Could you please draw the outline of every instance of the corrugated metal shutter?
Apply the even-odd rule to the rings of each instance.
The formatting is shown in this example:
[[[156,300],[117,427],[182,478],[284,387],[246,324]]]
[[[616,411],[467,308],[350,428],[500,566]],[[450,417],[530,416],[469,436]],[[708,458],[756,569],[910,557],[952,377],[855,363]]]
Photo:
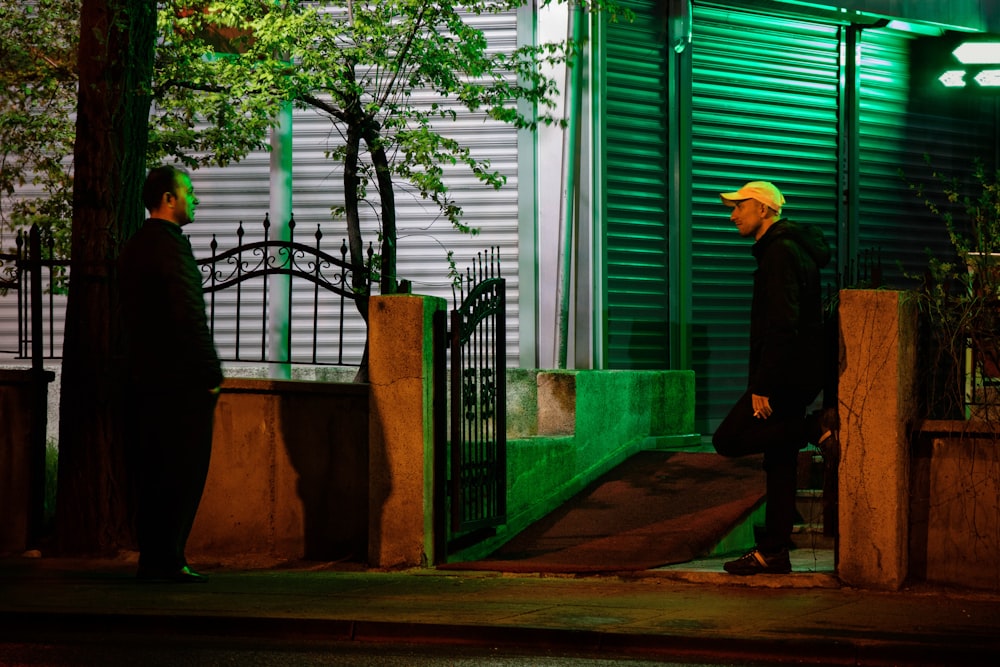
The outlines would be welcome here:
[[[970,174],[974,155],[990,161],[996,142],[993,100],[939,97],[936,104],[920,103],[919,96],[911,95],[910,47],[920,48],[918,40],[933,39],[887,29],[875,29],[862,32],[860,115],[859,204],[858,249],[880,257],[884,278],[890,286],[902,287],[914,285],[905,275],[920,275],[927,264],[926,247],[946,257],[950,247],[945,227],[907,187],[906,181],[933,183],[925,155],[933,168],[955,176]]]
[[[693,111],[692,294],[692,358],[697,381],[696,415],[698,431],[710,435],[746,385],[749,312],[754,261],[750,253],[752,241],[738,236],[717,193],[734,190],[747,181],[760,179],[775,182],[787,196],[785,215],[797,222],[821,224],[832,244],[836,240],[838,171],[839,27],[753,13],[713,3],[699,3],[694,6],[692,96]]]
[[[605,106],[605,140],[603,144],[606,177],[605,256],[606,294],[605,367],[623,369],[661,369],[669,366],[668,267],[668,165],[667,160],[668,80],[663,12],[657,1],[632,0],[622,3],[636,13],[636,21],[609,23],[606,42],[607,87]]]
[[[441,125],[442,132],[463,141],[477,156],[488,156],[494,168],[507,176],[507,184],[497,192],[482,185],[463,167],[444,168],[451,195],[465,210],[464,221],[481,232],[476,237],[460,233],[440,218],[437,208],[397,182],[396,199],[398,226],[398,278],[412,281],[413,292],[446,298],[451,308],[452,295],[447,252],[453,249],[455,266],[464,272],[478,252],[499,247],[501,268],[507,280],[507,365],[517,366],[519,357],[518,299],[518,212],[517,131],[511,126],[491,121],[481,114],[471,114],[457,106],[458,121]],[[243,220],[247,241],[263,238],[261,223],[269,205],[269,155],[262,150],[229,167],[200,169],[192,176],[201,202],[196,223],[186,228],[198,257],[208,256],[213,234],[223,249],[235,245],[236,227]],[[318,224],[322,231],[324,249],[335,254],[347,232],[343,220],[331,220],[330,208],[343,204],[342,168],[324,155],[341,137],[326,117],[310,111],[296,110],[293,115],[293,213],[296,223],[296,240],[313,243]],[[470,17],[470,23],[485,31],[491,49],[512,51],[517,42],[516,12]],[[365,327],[353,307],[349,305],[345,340],[347,360],[354,365],[359,362],[365,341]],[[311,331],[311,303],[295,301],[291,331]],[[216,342],[223,348],[233,342],[233,324],[224,320],[217,324]],[[366,239],[375,240],[378,222],[373,212],[362,209]],[[323,328],[330,346],[335,343],[333,323],[325,318]],[[235,311],[227,296],[218,295],[227,314]],[[413,95],[414,102],[431,104],[431,96]],[[331,317],[335,316],[332,303],[323,309]],[[369,194],[377,203],[373,185]],[[249,296],[260,302],[260,293]],[[329,360],[330,347],[323,354]]]
[[[451,196],[465,209],[465,223],[482,231],[476,236],[465,235],[438,219],[438,210],[398,183],[396,198],[399,233],[398,277],[412,281],[414,292],[453,300],[446,252],[453,249],[455,266],[463,272],[478,252],[498,247],[507,287],[507,364],[519,365],[519,329],[517,132],[512,126],[500,124],[458,108],[458,122],[441,126],[445,134],[461,139],[477,155],[490,157],[493,167],[507,176],[507,185],[497,192],[481,185],[463,167],[445,168]],[[237,229],[242,221],[247,242],[263,239],[263,220],[269,208],[269,153],[260,150],[225,168],[202,168],[191,175],[200,200],[195,223],[185,228],[198,258],[210,256],[213,237],[218,241],[220,251],[237,245]],[[347,231],[343,221],[331,221],[330,208],[343,203],[342,170],[323,154],[340,140],[337,132],[327,119],[309,111],[293,112],[293,212],[296,222],[296,240],[312,244],[318,224],[323,232],[323,249],[335,255]],[[470,23],[485,31],[491,49],[513,51],[517,38],[517,11],[470,17]],[[230,291],[216,294],[216,342],[225,357],[233,356],[235,340],[235,294]],[[17,350],[16,293],[0,298],[0,350]],[[359,363],[365,340],[365,327],[353,306],[347,305],[346,362]],[[293,340],[311,345],[312,305],[308,298],[295,298],[291,328]],[[330,299],[322,308],[322,360],[336,359],[336,308]],[[260,357],[263,322],[261,318],[240,336],[241,355]],[[246,284],[242,296],[244,313],[262,314],[263,295],[260,285]],[[54,338],[56,356],[60,355],[65,298],[56,297]],[[377,221],[369,210],[365,223],[368,238],[376,239]],[[279,222],[272,221],[272,238]],[[413,98],[419,104],[419,92]]]

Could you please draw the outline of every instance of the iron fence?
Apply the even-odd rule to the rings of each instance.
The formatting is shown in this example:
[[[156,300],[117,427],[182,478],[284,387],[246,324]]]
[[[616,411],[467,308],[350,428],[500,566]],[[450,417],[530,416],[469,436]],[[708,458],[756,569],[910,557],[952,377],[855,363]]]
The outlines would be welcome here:
[[[288,223],[288,240],[272,238],[270,218],[265,214],[257,240],[248,240],[245,226],[240,222],[235,233],[236,246],[223,250],[213,234],[209,256],[196,260],[202,272],[207,314],[221,359],[226,362],[287,363],[310,365],[360,365],[360,360],[345,359],[345,330],[349,320],[362,346],[368,329],[360,314],[354,313],[370,293],[373,248],[369,245],[363,267],[356,267],[349,261],[346,240],[332,249],[323,246],[325,236],[318,224],[308,244],[297,241],[294,217]],[[72,262],[68,259],[53,259],[53,241],[43,230],[36,226],[17,232],[14,251],[0,254],[0,341],[0,355],[29,360],[40,369],[45,360],[61,358],[62,326],[65,316],[66,296],[62,287],[69,281]]]
[[[464,536],[454,540],[456,544],[477,534],[486,534],[506,520],[506,328],[505,323],[506,283],[501,274],[498,251],[492,250],[477,259],[457,286],[456,307],[452,310],[449,335],[451,398],[450,459],[451,529],[453,537]]]
[[[348,320],[347,303],[353,309],[370,294],[373,248],[369,243],[365,265],[357,268],[349,261],[346,240],[342,239],[336,255],[323,249],[324,235],[318,223],[310,244],[296,242],[294,216],[288,223],[288,241],[272,238],[270,217],[266,214],[262,223],[263,239],[246,242],[246,229],[241,221],[236,231],[237,245],[219,253],[219,244],[214,234],[210,245],[211,256],[197,260],[204,275],[203,285],[211,330],[223,360],[236,362],[291,363],[315,365],[359,365],[344,359],[345,325]],[[230,291],[229,298],[223,298],[222,291]],[[274,280],[281,277],[287,277],[283,284]]]
[[[0,353],[20,359],[31,359],[33,367],[41,368],[44,359],[60,358],[61,336],[57,335],[62,318],[65,300],[60,288],[65,282],[70,266],[69,260],[54,258],[54,239],[37,225],[17,232],[13,252],[0,254],[0,296],[16,302],[15,316],[9,320],[5,318],[4,326],[16,326],[16,338],[13,345],[0,349]],[[3,340],[11,341],[8,334]]]

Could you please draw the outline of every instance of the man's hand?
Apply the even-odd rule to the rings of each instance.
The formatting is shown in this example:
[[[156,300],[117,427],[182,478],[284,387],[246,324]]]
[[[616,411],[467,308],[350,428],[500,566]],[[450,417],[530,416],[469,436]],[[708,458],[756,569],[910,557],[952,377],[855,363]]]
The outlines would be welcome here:
[[[752,404],[754,417],[762,419],[766,419],[773,413],[767,396],[761,396],[756,394],[752,394]]]

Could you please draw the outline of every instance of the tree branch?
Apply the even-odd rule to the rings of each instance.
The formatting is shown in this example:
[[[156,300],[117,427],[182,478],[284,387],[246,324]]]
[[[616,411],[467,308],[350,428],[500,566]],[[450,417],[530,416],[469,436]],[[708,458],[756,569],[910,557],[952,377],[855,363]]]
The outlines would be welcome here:
[[[404,45],[400,50],[397,57],[397,65],[394,69],[391,80],[383,92],[383,96],[378,102],[378,106],[381,107],[385,105],[393,89],[402,69],[402,65],[406,59],[416,34],[423,22],[423,18],[426,12],[428,2],[425,1],[421,8],[420,12],[416,18],[414,29],[410,32]]]
[[[339,120],[346,123],[350,121],[346,112],[338,107],[312,95],[305,94],[297,96],[297,99],[333,116]]]

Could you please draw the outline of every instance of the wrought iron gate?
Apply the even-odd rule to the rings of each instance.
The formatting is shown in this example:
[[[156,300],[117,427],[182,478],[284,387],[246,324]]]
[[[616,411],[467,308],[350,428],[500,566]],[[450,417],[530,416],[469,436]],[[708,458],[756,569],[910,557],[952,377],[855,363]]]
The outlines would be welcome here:
[[[503,523],[506,519],[506,391],[505,280],[500,274],[498,251],[492,250],[485,255],[480,253],[465,277],[458,281],[457,308],[452,310],[449,336],[451,369],[450,488],[451,534],[470,536]]]

